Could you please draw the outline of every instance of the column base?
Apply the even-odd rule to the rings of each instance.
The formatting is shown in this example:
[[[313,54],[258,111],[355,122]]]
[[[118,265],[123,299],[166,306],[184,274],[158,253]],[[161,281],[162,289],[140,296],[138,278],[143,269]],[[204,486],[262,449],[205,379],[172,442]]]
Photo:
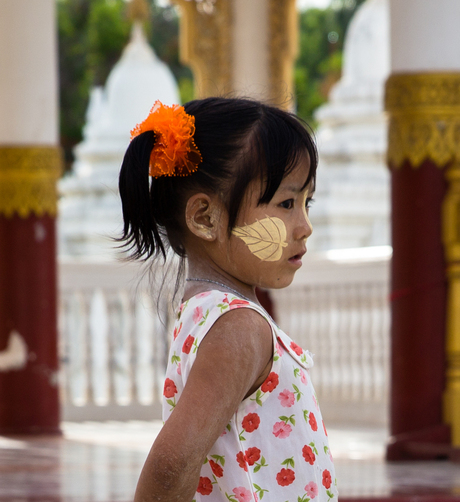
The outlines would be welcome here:
[[[391,461],[418,460],[430,460],[449,459],[456,461],[451,457],[458,455],[460,460],[460,449],[453,448],[450,443],[451,433],[449,425],[437,425],[420,430],[408,432],[395,435],[390,438],[390,442],[387,447],[386,460]]]

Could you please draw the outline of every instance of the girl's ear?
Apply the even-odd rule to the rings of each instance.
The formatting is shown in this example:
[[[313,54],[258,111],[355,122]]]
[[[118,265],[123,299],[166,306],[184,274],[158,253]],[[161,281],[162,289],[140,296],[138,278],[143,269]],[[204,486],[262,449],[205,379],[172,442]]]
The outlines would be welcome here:
[[[187,203],[185,212],[186,224],[189,230],[198,237],[207,241],[212,241],[216,240],[218,233],[218,228],[220,220],[221,210],[217,200],[204,193],[197,193],[190,197]]]

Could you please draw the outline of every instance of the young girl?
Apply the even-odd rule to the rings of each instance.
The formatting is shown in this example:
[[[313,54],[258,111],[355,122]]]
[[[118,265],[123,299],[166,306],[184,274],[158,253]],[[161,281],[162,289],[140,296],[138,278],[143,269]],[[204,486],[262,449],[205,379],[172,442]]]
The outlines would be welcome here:
[[[121,168],[120,183],[124,222],[124,239],[137,259],[164,255],[170,247],[187,265],[187,276],[182,303],[178,309],[164,388],[163,412],[164,426],[153,445],[143,468],[134,501],[219,501],[250,502],[264,499],[270,502],[328,501],[337,499],[335,475],[326,432],[309,374],[313,358],[285,334],[258,303],[254,288],[284,288],[292,282],[295,272],[301,267],[307,239],[313,233],[307,211],[314,190],[317,159],[315,145],[302,123],[291,114],[252,100],[209,98],[170,108],[156,102],[147,119],[132,131],[132,139]]]

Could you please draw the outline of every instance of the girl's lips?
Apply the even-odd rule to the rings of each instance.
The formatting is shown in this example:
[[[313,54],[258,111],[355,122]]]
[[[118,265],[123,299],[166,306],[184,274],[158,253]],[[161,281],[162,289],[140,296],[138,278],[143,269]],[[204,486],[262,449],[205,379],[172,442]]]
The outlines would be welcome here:
[[[302,258],[305,253],[306,253],[306,250],[304,250],[299,253],[291,257],[288,261],[293,264],[298,265],[302,265]]]

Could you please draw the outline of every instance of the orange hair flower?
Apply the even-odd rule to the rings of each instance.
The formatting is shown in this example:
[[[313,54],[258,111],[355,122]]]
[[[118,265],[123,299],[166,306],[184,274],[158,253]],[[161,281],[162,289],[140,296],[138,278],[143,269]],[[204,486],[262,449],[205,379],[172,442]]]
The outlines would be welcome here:
[[[187,176],[195,172],[202,161],[202,156],[195,144],[193,137],[195,130],[195,118],[187,114],[182,106],[177,105],[167,106],[157,100],[146,119],[135,127],[131,132],[131,139],[146,131],[153,131],[155,135],[155,145],[151,152],[149,170],[149,175],[155,178],[162,176]]]

